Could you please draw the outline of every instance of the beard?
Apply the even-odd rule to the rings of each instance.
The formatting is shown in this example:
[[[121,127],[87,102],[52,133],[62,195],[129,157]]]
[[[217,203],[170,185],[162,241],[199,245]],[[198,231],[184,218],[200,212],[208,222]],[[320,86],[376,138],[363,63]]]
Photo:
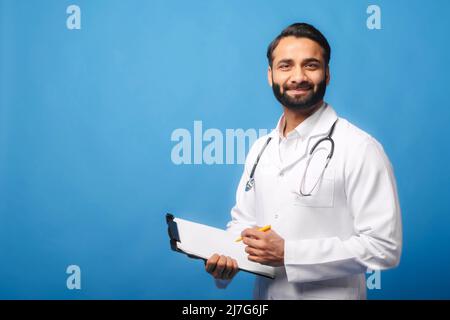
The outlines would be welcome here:
[[[283,85],[283,92],[281,92],[280,85],[276,84],[272,79],[272,89],[275,96],[278,101],[284,106],[289,109],[294,111],[299,110],[305,110],[309,109],[314,106],[322,100],[325,94],[326,90],[326,77],[317,85],[317,88],[314,92],[314,86],[312,83],[304,81],[296,86],[292,87],[288,87],[285,85]],[[287,91],[291,89],[296,89],[299,88],[306,88],[310,90],[304,95],[295,97],[287,94]]]

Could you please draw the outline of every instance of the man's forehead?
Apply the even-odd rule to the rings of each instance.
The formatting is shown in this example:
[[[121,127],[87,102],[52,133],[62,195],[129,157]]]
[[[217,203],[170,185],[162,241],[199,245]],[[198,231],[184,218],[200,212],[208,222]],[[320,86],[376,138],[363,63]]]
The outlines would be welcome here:
[[[285,59],[298,60],[302,60],[311,58],[315,58],[323,62],[323,48],[316,42],[308,38],[299,38],[292,36],[282,38],[273,52],[273,57],[274,61],[284,60]]]

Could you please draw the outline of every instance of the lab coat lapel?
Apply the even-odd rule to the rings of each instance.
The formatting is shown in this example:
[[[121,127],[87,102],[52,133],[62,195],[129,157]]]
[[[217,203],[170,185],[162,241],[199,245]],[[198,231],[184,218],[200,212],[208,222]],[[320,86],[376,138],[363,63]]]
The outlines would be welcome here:
[[[281,161],[279,154],[279,133],[277,132],[278,128],[276,128],[268,135],[272,138],[271,142],[268,147],[268,155],[269,153],[271,163],[279,170],[282,168]]]
[[[279,157],[279,144],[277,143],[276,153],[273,157],[278,159],[278,165],[280,169],[284,170],[292,166],[307,157],[307,154],[317,140],[327,135],[330,129],[334,122],[337,118],[337,114],[331,106],[327,104],[321,114],[319,119],[312,130],[306,141],[302,143],[297,154],[289,159],[283,166],[281,163]]]

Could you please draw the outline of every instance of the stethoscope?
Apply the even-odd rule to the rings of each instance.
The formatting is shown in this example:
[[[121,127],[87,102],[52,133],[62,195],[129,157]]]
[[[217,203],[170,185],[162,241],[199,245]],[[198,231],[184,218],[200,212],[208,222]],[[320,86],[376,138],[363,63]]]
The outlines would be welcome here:
[[[333,156],[334,150],[334,141],[332,137],[333,132],[338,119],[336,119],[329,131],[327,136],[317,141],[314,145],[309,153],[307,162],[300,186],[299,191],[302,196],[310,196],[322,178],[326,168],[327,168],[329,162]],[[330,142],[331,146],[330,151],[326,159],[325,165],[319,177],[309,192],[303,192],[305,179],[306,175],[308,169],[314,152],[319,145],[324,142]],[[272,138],[273,137],[269,137],[266,141],[259,153],[253,166],[250,175],[249,179],[246,184],[245,191],[247,192],[253,188],[255,184],[254,174],[259,161],[268,144],[269,144]]]

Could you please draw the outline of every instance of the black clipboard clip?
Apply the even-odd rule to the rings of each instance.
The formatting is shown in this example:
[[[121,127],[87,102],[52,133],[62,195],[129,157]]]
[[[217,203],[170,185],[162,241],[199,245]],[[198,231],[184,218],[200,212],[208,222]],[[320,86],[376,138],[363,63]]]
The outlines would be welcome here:
[[[177,245],[177,242],[181,242],[179,235],[177,224],[174,220],[175,218],[173,214],[167,212],[166,216],[166,220],[168,227],[168,233],[170,240],[170,246],[172,250],[178,252],[186,254],[189,257],[195,259],[200,259],[205,261],[206,264],[206,259],[196,256],[187,253],[179,249]]]
[[[180,241],[177,224],[174,220],[175,217],[172,214],[168,213],[166,215],[166,220],[168,227],[168,233],[170,240],[170,246],[172,250],[178,252],[182,252],[177,246],[177,242],[181,242]]]

